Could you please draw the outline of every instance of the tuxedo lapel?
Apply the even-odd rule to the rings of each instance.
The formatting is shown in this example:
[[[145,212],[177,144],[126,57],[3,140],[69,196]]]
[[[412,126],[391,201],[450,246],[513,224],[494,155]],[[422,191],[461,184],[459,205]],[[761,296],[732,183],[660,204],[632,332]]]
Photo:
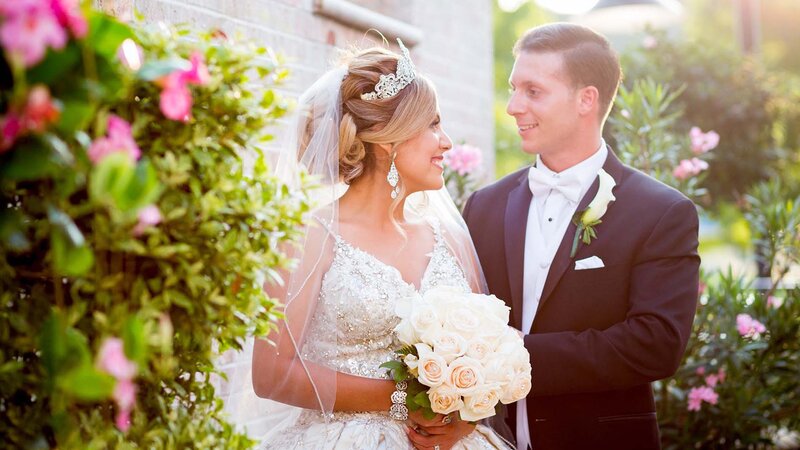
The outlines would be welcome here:
[[[554,257],[538,304],[536,317],[566,271],[572,263],[574,259],[570,254],[577,227],[570,218],[570,222]],[[621,181],[622,165],[609,146],[607,158],[602,168],[613,177],[618,188]],[[584,210],[595,197],[599,188],[599,178],[595,177],[594,181],[587,192],[581,200],[576,211]],[[576,256],[584,245],[580,240],[576,252]],[[598,228],[598,233],[602,233],[602,223]],[[612,203],[609,207],[609,212],[611,209]]]
[[[525,237],[527,225],[527,217],[532,195],[527,182],[527,171],[523,171],[519,185],[509,193],[504,218],[504,227],[506,264],[512,299],[512,312],[514,323],[517,327],[521,326],[523,299],[523,284]]]

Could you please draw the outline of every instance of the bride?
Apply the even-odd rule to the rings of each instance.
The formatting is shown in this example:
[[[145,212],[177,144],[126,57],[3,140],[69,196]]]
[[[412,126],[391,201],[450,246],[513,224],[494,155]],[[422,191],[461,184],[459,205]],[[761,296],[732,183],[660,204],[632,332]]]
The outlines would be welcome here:
[[[443,156],[453,144],[441,125],[435,91],[430,81],[416,72],[407,50],[399,40],[402,56],[378,47],[351,54],[345,64],[326,73],[300,98],[296,143],[279,164],[279,172],[297,175],[300,166],[313,175],[318,187],[315,191],[321,203],[312,213],[301,245],[284,250],[298,263],[291,270],[280,274],[281,281],[265,286],[267,293],[285,305],[278,329],[268,336],[270,340],[255,340],[252,371],[254,390],[258,396],[296,407],[289,427],[272,430],[263,446],[268,449],[505,449],[510,447],[490,427],[468,423],[451,414],[426,420],[421,414],[409,411],[401,400],[405,387],[394,383],[379,365],[392,359],[400,345],[392,330],[399,321],[393,309],[398,299],[442,284],[482,293],[486,287],[466,228],[443,185]]]

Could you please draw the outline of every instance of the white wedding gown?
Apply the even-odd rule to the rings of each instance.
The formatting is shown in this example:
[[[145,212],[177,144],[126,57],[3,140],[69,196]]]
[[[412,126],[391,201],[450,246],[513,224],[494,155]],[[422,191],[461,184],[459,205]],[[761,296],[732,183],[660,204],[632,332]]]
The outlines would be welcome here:
[[[367,378],[389,379],[387,371],[378,366],[396,357],[394,351],[401,346],[392,331],[400,319],[394,314],[397,299],[415,294],[416,286],[405,282],[397,269],[382,262],[370,254],[357,248],[335,234],[335,242],[333,258],[329,271],[323,277],[319,302],[312,321],[303,351],[304,357],[342,372]],[[277,438],[262,444],[262,448],[272,450],[302,449],[307,450],[341,450],[414,449],[406,434],[406,424],[390,419],[388,413],[368,412],[334,412],[326,421],[320,411],[303,410],[294,425],[280,432]],[[434,224],[435,244],[421,282],[420,294],[437,285],[455,286],[468,292],[470,287],[454,256],[448,250],[438,226]],[[507,449],[511,448],[493,430],[483,425],[478,425],[474,431],[458,443],[453,449]]]

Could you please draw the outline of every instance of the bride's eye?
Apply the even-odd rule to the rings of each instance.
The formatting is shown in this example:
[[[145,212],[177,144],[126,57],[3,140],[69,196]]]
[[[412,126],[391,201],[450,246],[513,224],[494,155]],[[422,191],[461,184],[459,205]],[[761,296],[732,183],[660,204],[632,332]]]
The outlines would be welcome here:
[[[430,124],[431,128],[437,128],[440,124],[441,121],[439,117],[438,117]]]

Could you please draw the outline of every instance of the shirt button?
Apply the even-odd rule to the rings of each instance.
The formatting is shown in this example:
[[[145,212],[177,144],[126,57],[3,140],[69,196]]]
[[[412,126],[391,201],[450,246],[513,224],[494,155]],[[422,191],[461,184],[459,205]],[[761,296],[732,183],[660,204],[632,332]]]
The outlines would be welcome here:
[[[551,264],[549,263],[551,262],[543,261],[538,264],[541,266],[539,267],[543,269],[548,267]]]

